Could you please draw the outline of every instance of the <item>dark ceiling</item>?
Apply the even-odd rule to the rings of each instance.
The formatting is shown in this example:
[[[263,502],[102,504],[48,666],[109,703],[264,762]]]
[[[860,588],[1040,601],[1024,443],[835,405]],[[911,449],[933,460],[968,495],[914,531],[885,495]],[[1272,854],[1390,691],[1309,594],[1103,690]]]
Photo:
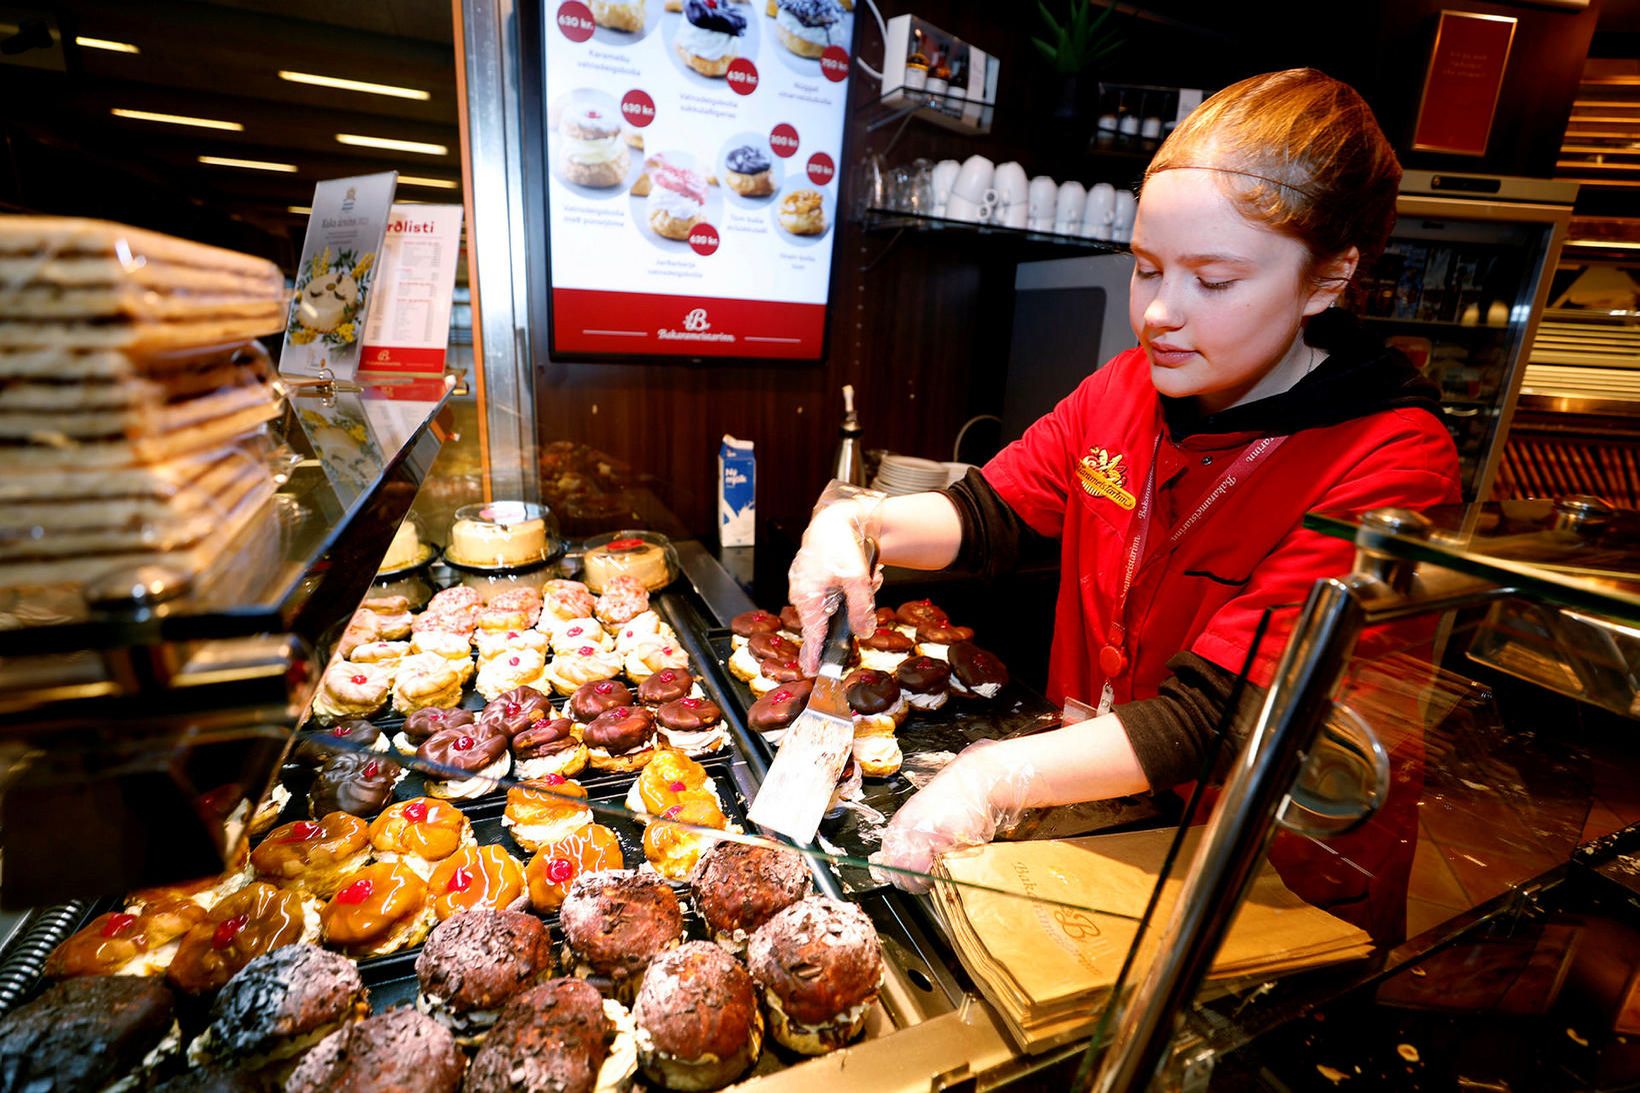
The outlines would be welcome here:
[[[216,0],[170,3],[93,0],[35,3],[0,0],[0,210],[103,216],[253,250],[290,265],[300,242],[307,207],[317,180],[392,169],[400,171],[399,199],[460,202],[460,150],[449,0]],[[426,95],[411,98],[295,82],[280,77],[281,70],[403,88]],[[228,130],[114,116],[115,109],[198,118],[243,126]],[[431,153],[347,145],[339,133],[443,147]],[[204,164],[201,156],[286,165],[295,171]],[[98,48],[86,39],[135,46],[136,52]]]

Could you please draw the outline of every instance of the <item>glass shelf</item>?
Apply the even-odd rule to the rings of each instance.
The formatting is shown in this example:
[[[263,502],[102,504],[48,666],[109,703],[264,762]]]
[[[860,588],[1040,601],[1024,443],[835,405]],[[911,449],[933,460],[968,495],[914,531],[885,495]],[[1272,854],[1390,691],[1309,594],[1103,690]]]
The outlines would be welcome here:
[[[1432,522],[1428,537],[1381,534],[1383,550],[1396,556],[1474,575],[1561,606],[1580,608],[1634,623],[1640,623],[1640,513],[1619,509],[1580,521],[1554,500],[1536,499],[1431,508],[1422,514]],[[1304,527],[1335,537],[1354,541],[1362,523],[1360,514],[1310,513],[1304,518]]]
[[[1129,253],[1127,244],[1081,237],[944,218],[871,206],[862,212],[862,223],[867,231],[911,230],[921,232],[949,232],[956,236],[989,236],[1023,245],[1037,245],[1079,253],[1106,254]]]
[[[232,638],[287,631],[324,582],[322,560],[355,534],[376,540],[372,545],[383,550],[439,445],[426,428],[447,400],[453,377],[432,380],[371,382],[347,389],[297,387],[289,393],[283,416],[269,425],[274,445],[269,460],[278,490],[180,597],[141,612],[107,612],[89,606],[82,595],[54,586],[19,591],[0,605],[0,657],[25,657],[162,642]]]
[[[973,135],[982,135],[990,133],[996,105],[959,95],[902,87],[885,90],[880,97],[869,100],[859,108],[858,113],[864,117],[866,132],[873,132],[890,125],[915,117],[946,129]]]

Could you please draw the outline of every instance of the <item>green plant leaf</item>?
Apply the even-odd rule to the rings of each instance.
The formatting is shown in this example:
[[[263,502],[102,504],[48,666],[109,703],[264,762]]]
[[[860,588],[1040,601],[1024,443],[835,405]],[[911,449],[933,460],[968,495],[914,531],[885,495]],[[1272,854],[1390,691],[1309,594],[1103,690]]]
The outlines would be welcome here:
[[[1039,38],[1033,37],[1031,41],[1038,51],[1051,63],[1058,65],[1058,53],[1053,46]]]
[[[1053,15],[1043,0],[1038,0],[1038,6],[1040,14],[1056,38],[1063,40],[1065,32]]]

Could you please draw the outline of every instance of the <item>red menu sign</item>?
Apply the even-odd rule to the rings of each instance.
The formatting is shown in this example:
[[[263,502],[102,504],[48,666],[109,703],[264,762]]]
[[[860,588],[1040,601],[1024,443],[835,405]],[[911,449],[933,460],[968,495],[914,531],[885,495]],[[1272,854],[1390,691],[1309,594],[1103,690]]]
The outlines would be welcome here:
[[[1477,156],[1485,154],[1517,22],[1514,17],[1451,11],[1442,11],[1425,81],[1413,140],[1413,150]]]
[[[841,0],[650,0],[588,5],[576,0],[545,0],[544,57],[552,352],[559,356],[819,359],[824,349],[831,265],[838,220],[839,170],[855,12]]]

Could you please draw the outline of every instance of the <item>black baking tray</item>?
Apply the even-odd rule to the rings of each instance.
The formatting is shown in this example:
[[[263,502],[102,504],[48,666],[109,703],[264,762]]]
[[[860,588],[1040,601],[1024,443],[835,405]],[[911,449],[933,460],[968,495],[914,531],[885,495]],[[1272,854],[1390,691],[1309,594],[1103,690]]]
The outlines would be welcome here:
[[[887,778],[864,777],[860,799],[827,816],[821,824],[817,843],[828,853],[863,859],[880,848],[882,832],[899,807],[960,751],[979,740],[1011,738],[1043,731],[1059,724],[1059,713],[1044,697],[1012,681],[993,700],[982,702],[951,697],[939,711],[913,710],[895,733],[905,759],[901,771]],[[726,629],[708,630],[705,640],[741,720],[756,698],[749,686],[727,669],[733,649],[733,633]],[[862,894],[885,887],[863,867],[832,862],[831,869],[847,893]],[[755,745],[771,758],[773,747],[754,731]]]

